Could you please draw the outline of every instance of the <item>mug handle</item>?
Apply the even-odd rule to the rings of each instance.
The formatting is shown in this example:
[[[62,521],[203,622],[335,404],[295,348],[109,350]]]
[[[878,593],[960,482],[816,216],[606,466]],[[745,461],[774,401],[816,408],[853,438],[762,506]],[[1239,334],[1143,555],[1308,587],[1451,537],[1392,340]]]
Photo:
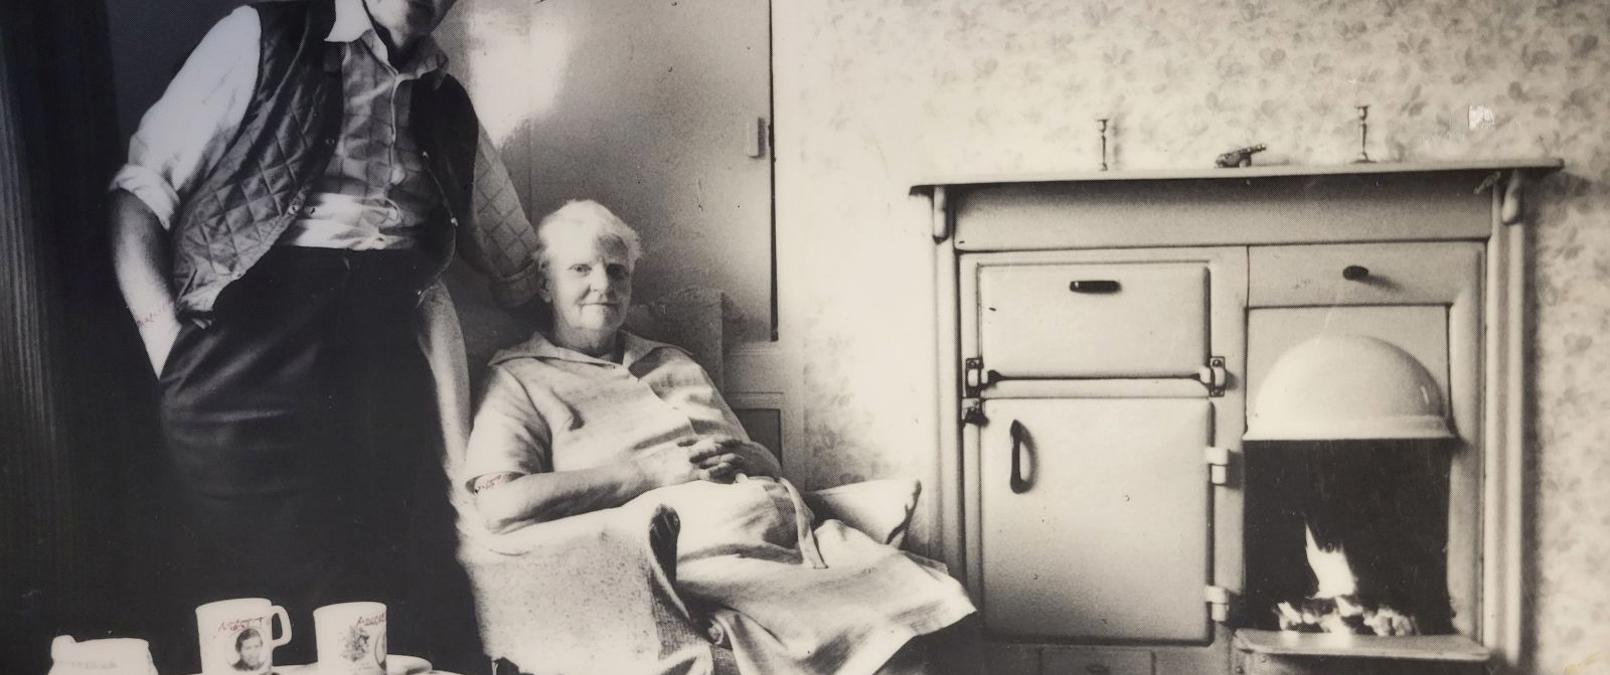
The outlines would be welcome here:
[[[277,617],[282,630],[280,637],[271,640],[270,647],[277,647],[288,643],[292,637],[292,631],[291,626],[286,609],[283,606],[275,605],[270,607],[275,617]]]

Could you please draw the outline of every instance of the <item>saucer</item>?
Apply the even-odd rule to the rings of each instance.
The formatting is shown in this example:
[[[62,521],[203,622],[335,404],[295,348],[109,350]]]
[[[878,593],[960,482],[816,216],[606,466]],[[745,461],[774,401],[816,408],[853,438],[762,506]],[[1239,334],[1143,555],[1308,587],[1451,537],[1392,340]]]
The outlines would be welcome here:
[[[425,659],[413,656],[388,654],[386,658],[386,666],[387,675],[415,675],[432,672],[432,664]]]
[[[446,671],[433,670],[431,663],[423,658],[413,656],[394,654],[387,654],[387,662],[386,675],[455,675]],[[302,665],[275,665],[270,675],[319,675],[320,671],[317,663]]]

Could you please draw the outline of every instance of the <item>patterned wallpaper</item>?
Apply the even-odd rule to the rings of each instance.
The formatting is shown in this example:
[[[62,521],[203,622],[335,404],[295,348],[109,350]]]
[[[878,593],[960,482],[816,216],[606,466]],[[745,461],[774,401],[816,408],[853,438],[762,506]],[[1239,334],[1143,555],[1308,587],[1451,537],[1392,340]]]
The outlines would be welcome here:
[[[1610,44],[1610,4],[1599,0],[1311,0],[1305,2],[1120,0],[821,0],[774,3],[779,276],[783,321],[803,351],[809,463],[802,478],[819,486],[865,477],[910,473],[932,436],[931,264],[923,202],[905,196],[909,184],[926,175],[1092,169],[1098,164],[1095,117],[1112,117],[1116,169],[1207,167],[1218,152],[1256,141],[1269,145],[1258,161],[1321,165],[1349,161],[1357,152],[1354,104],[1371,104],[1371,156],[1382,161],[1558,155],[1568,167],[1541,186],[1533,206],[1535,315],[1534,559],[1529,585],[1535,673],[1610,673],[1610,451],[1610,348],[1610,148]]]

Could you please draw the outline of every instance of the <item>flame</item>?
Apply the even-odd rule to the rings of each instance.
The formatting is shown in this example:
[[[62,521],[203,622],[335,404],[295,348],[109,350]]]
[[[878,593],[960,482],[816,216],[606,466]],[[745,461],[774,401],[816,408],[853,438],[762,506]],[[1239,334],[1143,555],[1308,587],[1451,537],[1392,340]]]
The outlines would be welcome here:
[[[1307,562],[1318,580],[1318,589],[1312,597],[1317,598],[1336,598],[1340,596],[1350,596],[1356,593],[1356,578],[1347,560],[1345,549],[1339,545],[1331,550],[1322,549],[1317,544],[1311,528],[1305,526]]]
[[[1357,579],[1348,562],[1344,548],[1340,546],[1327,550],[1318,546],[1311,529],[1305,526],[1307,561],[1318,582],[1318,588],[1312,596],[1298,603],[1278,602],[1275,609],[1280,629],[1290,631],[1391,636],[1420,634],[1415,618],[1384,604],[1371,608],[1360,602],[1357,593]]]

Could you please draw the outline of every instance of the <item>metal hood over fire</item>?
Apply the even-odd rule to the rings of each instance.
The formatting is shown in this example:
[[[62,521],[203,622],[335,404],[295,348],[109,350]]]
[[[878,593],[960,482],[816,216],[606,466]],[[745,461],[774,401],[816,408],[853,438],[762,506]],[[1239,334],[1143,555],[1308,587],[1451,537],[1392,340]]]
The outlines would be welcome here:
[[[1304,341],[1283,354],[1271,369],[1248,417],[1248,430],[1244,437],[1248,441],[1292,441],[1456,438],[1450,428],[1440,388],[1421,363],[1397,346],[1373,337],[1354,335],[1323,335]]]

